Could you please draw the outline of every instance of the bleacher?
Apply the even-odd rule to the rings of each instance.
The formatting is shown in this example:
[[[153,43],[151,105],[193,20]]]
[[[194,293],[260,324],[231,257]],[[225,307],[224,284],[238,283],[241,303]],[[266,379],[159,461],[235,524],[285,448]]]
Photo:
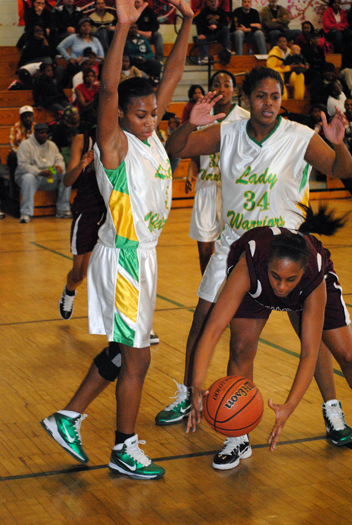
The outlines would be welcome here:
[[[7,91],[6,89],[15,76],[16,69],[19,58],[19,53],[16,47],[0,47],[0,157],[2,165],[6,164],[6,157],[9,151],[9,135],[11,126],[19,119],[19,108],[24,105],[33,105],[32,91]],[[190,159],[182,159],[174,174],[173,183],[173,194],[172,207],[188,207],[193,205],[194,193],[185,194],[185,180]],[[227,69],[236,75],[238,86],[243,79],[243,74],[257,65],[265,65],[265,60],[259,59],[254,55],[245,55],[241,56],[232,56],[228,66],[222,66],[214,56],[214,69]],[[351,196],[339,180],[328,178],[326,189],[311,191],[311,198],[341,198]],[[35,216],[55,214],[56,193],[37,191],[35,198]],[[299,113],[309,113],[309,97],[297,102],[291,99],[284,100],[282,105],[288,112]],[[54,115],[47,111],[34,108],[34,122],[48,122],[54,119]],[[173,112],[180,118],[184,106],[185,102],[173,102],[168,106],[168,111]],[[334,63],[335,67],[339,69],[341,65],[341,55],[327,55],[327,61]],[[165,52],[169,53],[172,45],[165,45]],[[167,122],[161,122],[161,129],[167,128]],[[72,93],[68,91],[68,96]]]
[[[10,150],[9,143],[9,138],[10,130],[14,123],[19,120],[19,107],[26,105],[33,105],[32,91],[8,91],[6,90],[12,80],[16,78],[15,74],[19,57],[19,52],[16,47],[9,47],[5,46],[0,48],[0,153],[1,165],[6,165],[6,157]],[[39,216],[54,215],[56,209],[55,205],[57,196],[56,191],[37,191],[35,197],[35,203],[34,216]],[[47,110],[34,108],[34,122],[50,122],[55,118],[54,114]],[[6,185],[10,186],[11,182],[6,171],[2,169],[1,174],[6,180]],[[12,188],[11,195],[14,196],[19,193]],[[67,93],[71,96],[71,90]]]

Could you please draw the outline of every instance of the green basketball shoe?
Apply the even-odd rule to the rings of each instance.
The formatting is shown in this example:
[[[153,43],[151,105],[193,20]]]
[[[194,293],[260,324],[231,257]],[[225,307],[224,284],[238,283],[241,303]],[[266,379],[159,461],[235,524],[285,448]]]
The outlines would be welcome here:
[[[169,405],[163,410],[156,415],[155,419],[155,423],[160,426],[174,424],[180,422],[184,418],[188,416],[191,410],[191,388],[186,386],[182,384],[179,384],[174,380],[177,386],[176,397],[175,401]]]
[[[326,403],[322,404],[323,414],[327,435],[334,445],[341,446],[346,445],[352,442],[352,428],[348,426],[346,422],[344,417],[344,413],[342,409],[341,402],[336,400],[333,400]]]
[[[88,463],[89,459],[83,449],[80,432],[80,428],[82,421],[88,416],[86,415],[79,414],[73,418],[68,415],[72,412],[62,410],[64,411],[59,411],[46,418],[41,421],[41,424],[48,433],[62,447],[74,458],[81,463]]]
[[[136,434],[130,438],[129,438],[122,443],[114,446],[112,450],[109,465],[110,470],[119,472],[135,479],[157,479],[163,477],[165,473],[165,469],[157,465],[139,448],[139,444],[145,444],[145,441],[138,441],[138,435]]]

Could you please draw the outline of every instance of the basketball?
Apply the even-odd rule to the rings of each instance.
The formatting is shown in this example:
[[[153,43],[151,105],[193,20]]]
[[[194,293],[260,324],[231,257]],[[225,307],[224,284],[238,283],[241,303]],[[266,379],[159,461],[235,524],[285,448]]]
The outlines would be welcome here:
[[[241,436],[250,432],[258,425],[262,417],[264,407],[262,395],[256,386],[249,380],[242,377],[232,376],[228,376],[217,380],[213,383],[209,389],[209,394],[203,398],[203,414],[206,420],[215,431],[230,437],[234,437]]]

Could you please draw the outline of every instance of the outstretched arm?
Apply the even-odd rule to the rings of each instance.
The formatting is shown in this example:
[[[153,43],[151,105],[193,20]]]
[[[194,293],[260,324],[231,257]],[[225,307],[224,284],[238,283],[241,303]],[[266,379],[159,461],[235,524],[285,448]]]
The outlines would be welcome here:
[[[335,116],[328,125],[324,112],[321,113],[324,133],[326,138],[329,140],[333,147],[333,149],[328,146],[319,135],[315,134],[312,138],[307,149],[305,160],[315,168],[326,175],[336,178],[352,178],[352,158],[343,141],[345,130],[345,115],[339,110],[337,110]]]
[[[211,115],[211,111],[213,107],[222,95],[217,96],[215,92],[208,92],[205,96],[198,100],[192,109],[189,120],[175,130],[170,136],[166,144],[166,149],[168,153],[181,158],[193,157],[199,155],[207,155],[215,153],[220,150],[220,124],[215,124],[204,129],[196,131],[198,126],[207,126],[217,120],[225,117],[224,112],[217,115]]]
[[[322,334],[325,310],[326,298],[326,290],[325,279],[321,284],[309,295],[304,304],[302,316],[301,341],[301,354],[299,364],[295,378],[288,396],[284,404],[274,404],[270,398],[268,402],[269,407],[275,412],[276,420],[268,440],[270,447],[270,451],[274,450],[278,441],[283,428],[288,418],[293,412],[304,395],[313,377],[316,365]]]
[[[92,149],[86,153],[82,157],[84,142],[83,133],[75,137],[72,144],[71,149],[70,158],[65,175],[63,179],[63,184],[67,187],[72,186],[79,176],[82,171],[94,158],[94,153]]]
[[[187,432],[196,430],[197,423],[200,423],[200,403],[203,393],[203,385],[205,380],[208,367],[216,345],[225,329],[235,314],[245,295],[250,290],[250,281],[245,254],[242,254],[240,259],[231,273],[208,320],[203,334],[196,349],[192,374],[192,409],[188,419]]]
[[[104,63],[101,78],[98,115],[97,143],[101,153],[102,162],[105,168],[110,169],[116,169],[120,164],[127,154],[127,140],[119,125],[118,114],[118,94],[117,90],[121,74],[123,52],[128,32],[130,27],[139,17],[147,5],[146,1],[140,8],[136,9],[134,5],[134,0],[116,0],[116,9],[118,20],[115,31],[114,36]]]
[[[156,95],[158,108],[158,115],[157,122],[159,123],[161,120],[167,107],[171,100],[176,87],[180,81],[182,77],[188,46],[188,40],[194,14],[192,10],[185,0],[169,0],[169,3],[178,8],[183,17],[182,26],[171,52],[165,64],[161,82]]]

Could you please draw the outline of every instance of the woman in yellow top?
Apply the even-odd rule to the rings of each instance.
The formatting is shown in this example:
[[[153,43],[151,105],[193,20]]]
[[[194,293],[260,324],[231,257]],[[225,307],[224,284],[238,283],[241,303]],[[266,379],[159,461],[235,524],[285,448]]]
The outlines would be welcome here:
[[[305,84],[305,78],[300,64],[285,65],[284,60],[291,54],[291,50],[287,45],[287,41],[285,36],[280,36],[277,41],[277,45],[270,50],[266,64],[270,68],[280,73],[280,74],[285,82],[284,73],[291,72],[289,79],[289,85],[293,87],[294,93],[293,98],[296,100],[304,100]],[[288,99],[286,86],[282,96],[282,100]]]

